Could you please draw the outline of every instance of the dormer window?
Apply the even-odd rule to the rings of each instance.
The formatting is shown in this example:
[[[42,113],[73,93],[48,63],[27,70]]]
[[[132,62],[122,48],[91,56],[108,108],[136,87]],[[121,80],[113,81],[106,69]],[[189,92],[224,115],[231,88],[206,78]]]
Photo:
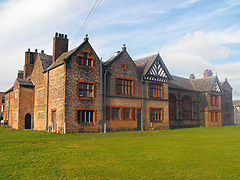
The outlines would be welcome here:
[[[127,69],[127,63],[126,62],[122,62],[122,69]]]
[[[78,59],[77,62],[78,63],[77,66],[81,67],[85,66],[83,67],[95,68],[95,57],[90,56],[90,51],[86,50],[82,50],[82,54],[77,54]]]

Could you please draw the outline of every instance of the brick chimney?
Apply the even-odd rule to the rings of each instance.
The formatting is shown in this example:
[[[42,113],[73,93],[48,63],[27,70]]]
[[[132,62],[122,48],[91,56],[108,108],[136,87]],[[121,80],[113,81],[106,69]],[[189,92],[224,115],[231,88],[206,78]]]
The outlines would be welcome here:
[[[20,70],[18,70],[17,78],[19,79],[23,79],[23,77],[24,71]]]
[[[25,62],[23,74],[23,79],[25,79],[29,76],[31,75],[34,65],[37,54],[37,50],[36,48],[35,52],[31,52],[29,47],[28,51],[25,52]]]
[[[56,31],[55,37],[53,39],[53,59],[52,63],[54,63],[58,57],[62,55],[63,53],[68,51],[68,40],[67,35],[61,34],[59,32],[59,35]]]
[[[195,75],[194,74],[190,74],[189,78],[190,80],[195,79]]]
[[[205,78],[213,76],[212,70],[206,69],[203,74],[204,79]]]

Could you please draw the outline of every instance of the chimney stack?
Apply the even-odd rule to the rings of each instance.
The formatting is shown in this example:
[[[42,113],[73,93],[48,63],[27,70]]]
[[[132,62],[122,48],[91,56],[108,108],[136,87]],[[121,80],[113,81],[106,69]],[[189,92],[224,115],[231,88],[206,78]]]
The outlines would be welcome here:
[[[37,50],[36,48],[35,52],[31,52],[29,47],[28,49],[25,53],[25,62],[23,75],[23,79],[25,79],[29,76],[31,75],[35,61],[37,54]]]
[[[18,70],[17,78],[19,79],[23,79],[23,77],[24,71],[20,70]]]
[[[190,74],[189,78],[190,80],[195,79],[195,75],[194,74]]]
[[[52,63],[54,63],[58,57],[59,57],[64,53],[68,51],[68,40],[67,35],[66,35],[59,33],[59,35],[56,31],[55,36],[53,39],[53,59]]]
[[[206,69],[203,74],[204,79],[205,78],[213,76],[212,70]]]

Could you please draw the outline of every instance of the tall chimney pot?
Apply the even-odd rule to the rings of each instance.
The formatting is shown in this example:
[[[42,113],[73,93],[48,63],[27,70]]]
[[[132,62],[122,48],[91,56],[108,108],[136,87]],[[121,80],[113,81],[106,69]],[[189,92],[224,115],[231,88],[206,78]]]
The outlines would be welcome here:
[[[194,74],[190,74],[189,78],[190,80],[195,79],[195,75]]]
[[[213,76],[213,74],[212,70],[206,69],[203,74],[204,79],[205,78]]]
[[[59,36],[55,36],[53,39],[53,58],[52,63],[54,63],[58,57],[59,57],[64,53],[68,51],[68,41],[67,36],[66,34],[64,39],[63,36],[64,38],[64,34],[59,33]]]

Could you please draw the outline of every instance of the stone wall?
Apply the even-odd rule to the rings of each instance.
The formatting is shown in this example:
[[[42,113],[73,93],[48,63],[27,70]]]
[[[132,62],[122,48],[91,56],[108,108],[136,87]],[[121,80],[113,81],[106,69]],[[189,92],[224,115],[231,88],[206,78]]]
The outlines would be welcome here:
[[[85,43],[72,55],[71,60],[67,61],[66,67],[67,71],[66,84],[66,117],[67,133],[84,132],[100,132],[100,124],[102,117],[100,110],[100,71],[100,61],[97,55],[94,51],[90,44],[86,40]],[[93,82],[94,84],[94,98],[78,98],[78,81]],[[94,124],[82,123],[77,123],[77,109],[86,109],[84,110],[90,109],[95,111],[95,120]],[[82,66],[78,65],[78,55],[83,54],[83,50],[90,52],[89,56],[94,57],[94,67]]]
[[[57,67],[49,71],[49,96],[48,115],[48,130],[51,131],[52,131],[53,122],[53,118],[52,115],[53,111],[56,111],[56,127],[58,126],[59,133],[64,133],[65,112],[65,66],[64,64],[62,65]],[[57,128],[55,128],[54,132],[57,132]],[[46,75],[47,77],[47,72]]]
[[[43,73],[42,63],[41,63],[39,55],[38,55],[35,62],[34,68],[32,74],[31,79],[35,86],[34,93],[34,129],[37,130],[46,130],[46,111],[47,93],[47,73]]]

